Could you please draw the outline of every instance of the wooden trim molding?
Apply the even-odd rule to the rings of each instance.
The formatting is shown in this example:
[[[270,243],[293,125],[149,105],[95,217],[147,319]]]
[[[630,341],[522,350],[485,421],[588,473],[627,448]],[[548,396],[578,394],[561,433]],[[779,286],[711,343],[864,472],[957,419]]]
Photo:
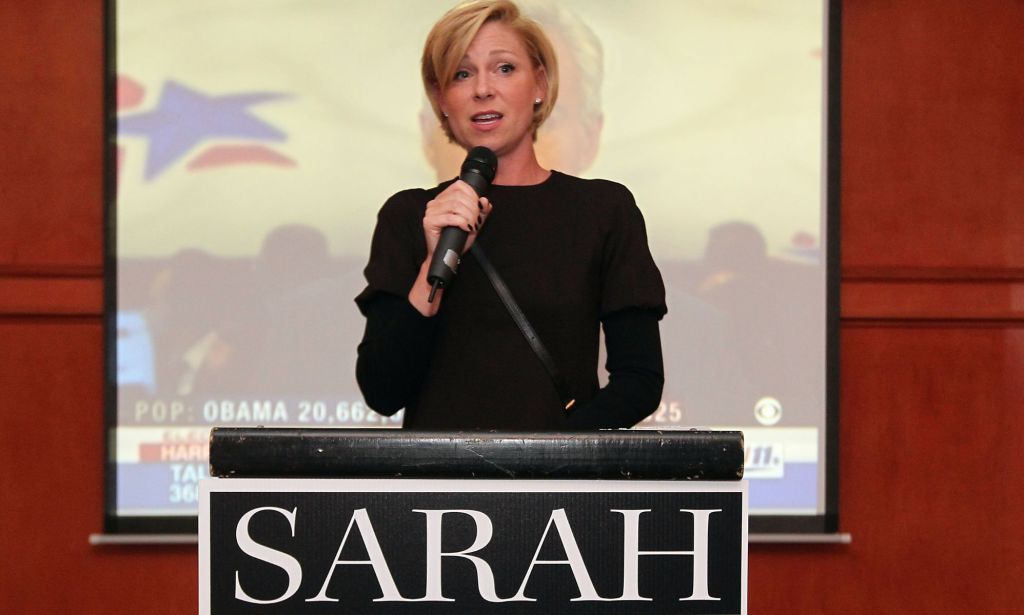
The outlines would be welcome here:
[[[16,265],[3,262],[0,266],[0,279],[7,278],[103,278],[103,270],[102,266],[84,265],[40,264],[20,264]]]
[[[843,323],[886,320],[907,322],[918,321],[955,322],[1015,326],[1024,325],[1024,270],[1016,269],[916,268],[852,268],[843,270],[841,293],[841,315]]]
[[[1006,282],[1024,282],[1024,268],[1007,267],[1003,268],[981,267],[889,267],[843,266],[841,272],[843,282],[854,282],[937,281],[971,283]]]
[[[10,275],[0,277],[0,317],[50,316],[99,317],[103,315],[103,277],[97,275],[77,277]]]

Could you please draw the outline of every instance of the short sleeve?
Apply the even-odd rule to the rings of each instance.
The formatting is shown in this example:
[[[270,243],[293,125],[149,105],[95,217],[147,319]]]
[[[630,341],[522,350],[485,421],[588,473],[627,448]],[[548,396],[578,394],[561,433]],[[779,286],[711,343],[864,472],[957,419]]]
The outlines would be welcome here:
[[[618,184],[611,184],[612,208],[610,225],[602,256],[602,283],[600,309],[601,317],[629,308],[651,309],[659,319],[666,314],[665,291],[663,280],[650,252],[643,216],[629,190]]]
[[[422,217],[428,197],[425,190],[407,190],[390,197],[379,212],[372,240],[369,260],[364,270],[367,286],[355,299],[360,310],[365,316],[367,307],[381,292],[405,298],[414,283],[427,250],[422,231]]]

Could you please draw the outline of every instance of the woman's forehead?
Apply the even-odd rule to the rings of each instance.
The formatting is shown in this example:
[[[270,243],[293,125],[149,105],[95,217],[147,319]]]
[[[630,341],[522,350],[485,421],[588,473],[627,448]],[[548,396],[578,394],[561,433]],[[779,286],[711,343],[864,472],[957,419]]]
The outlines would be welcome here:
[[[484,59],[489,56],[505,53],[516,55],[522,55],[526,53],[526,46],[520,34],[509,26],[499,22],[488,22],[481,27],[467,49],[466,56],[473,59]]]

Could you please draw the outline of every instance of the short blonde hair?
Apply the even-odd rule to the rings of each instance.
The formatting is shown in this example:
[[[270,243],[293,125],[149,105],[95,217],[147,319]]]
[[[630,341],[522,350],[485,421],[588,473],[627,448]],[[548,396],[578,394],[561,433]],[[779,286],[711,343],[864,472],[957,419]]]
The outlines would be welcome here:
[[[449,140],[454,141],[454,136],[440,108],[438,96],[451,85],[458,67],[479,30],[485,23],[498,22],[510,28],[520,36],[535,69],[542,68],[546,76],[547,91],[539,105],[535,105],[532,126],[533,138],[536,139],[537,130],[552,112],[558,94],[558,75],[557,60],[552,44],[537,23],[522,15],[518,7],[511,0],[470,0],[459,5],[447,12],[434,26],[426,39],[421,64],[422,79],[433,110]]]

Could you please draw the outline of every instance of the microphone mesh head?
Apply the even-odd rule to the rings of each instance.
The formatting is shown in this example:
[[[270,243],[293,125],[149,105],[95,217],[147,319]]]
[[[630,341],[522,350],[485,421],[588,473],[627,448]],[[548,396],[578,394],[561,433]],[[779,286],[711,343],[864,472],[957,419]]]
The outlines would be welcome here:
[[[461,168],[461,172],[464,176],[467,172],[480,174],[486,179],[488,184],[493,181],[496,174],[498,161],[495,154],[488,148],[481,146],[477,146],[470,150]]]

